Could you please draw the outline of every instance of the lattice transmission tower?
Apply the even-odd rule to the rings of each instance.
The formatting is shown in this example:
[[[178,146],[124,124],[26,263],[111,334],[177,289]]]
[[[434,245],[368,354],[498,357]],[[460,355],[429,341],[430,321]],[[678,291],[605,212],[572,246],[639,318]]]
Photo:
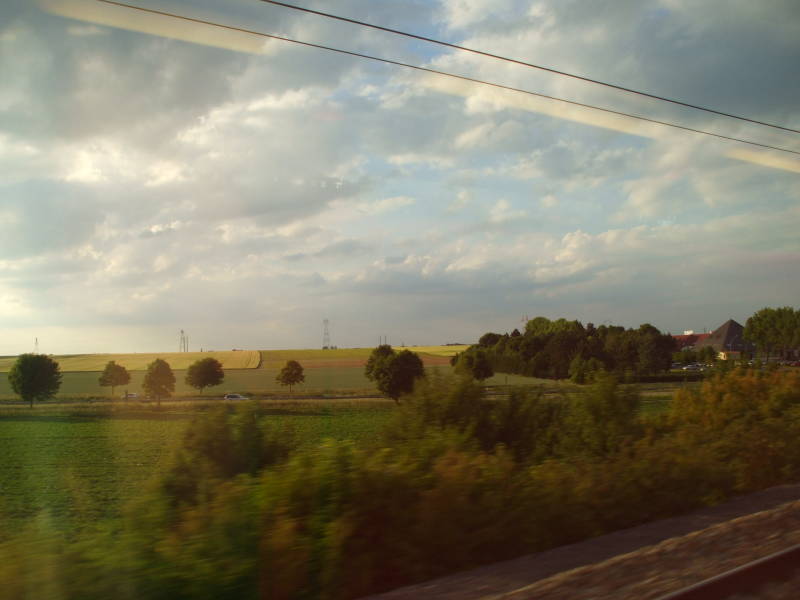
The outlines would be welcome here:
[[[330,349],[331,347],[330,335],[329,326],[329,321],[327,318],[323,320],[323,338],[322,349]]]

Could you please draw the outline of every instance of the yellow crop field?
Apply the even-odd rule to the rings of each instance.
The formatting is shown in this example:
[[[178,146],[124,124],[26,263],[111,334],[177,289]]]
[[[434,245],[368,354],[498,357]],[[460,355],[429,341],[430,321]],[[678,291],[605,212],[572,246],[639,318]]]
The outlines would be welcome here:
[[[450,357],[467,349],[470,346],[466,344],[462,345],[426,346],[422,346],[410,347],[409,349],[415,352],[423,354],[428,354],[436,356]]]
[[[289,360],[297,360],[306,368],[335,367],[340,368],[362,366],[374,348],[348,348],[326,350],[317,349],[277,350],[253,351],[249,350],[233,351],[141,353],[86,354],[52,356],[60,364],[61,372],[83,372],[102,371],[107,363],[112,360],[132,371],[145,370],[150,363],[158,357],[167,361],[173,369],[185,369],[200,358],[213,357],[222,363],[224,369],[279,369]],[[444,364],[444,359],[466,349],[467,345],[458,346],[413,346],[405,348],[420,354],[427,365]],[[17,357],[0,357],[0,373],[8,372]],[[405,349],[396,346],[396,350]]]
[[[367,360],[373,348],[349,348],[328,350],[316,349],[276,350],[263,350],[261,368],[273,369],[282,367],[287,360],[297,360],[306,368],[329,367],[351,367],[363,365]],[[442,359],[447,358],[466,349],[467,345],[457,346],[429,346],[395,347],[395,350],[407,349],[420,354],[426,363],[437,364],[442,363]]]
[[[319,349],[297,349],[263,350],[261,352],[263,362],[271,362],[291,360],[334,360],[368,358],[373,348],[344,348],[327,350]]]
[[[149,364],[157,358],[161,358],[170,364],[173,369],[186,369],[193,363],[201,358],[213,357],[220,361],[225,369],[252,369],[260,367],[261,355],[259,351],[243,350],[241,351],[182,352],[107,354],[89,354],[53,356],[60,366],[61,372],[73,372],[102,371],[107,363],[112,360],[132,371],[145,370]],[[8,372],[17,357],[2,357],[0,361],[0,372]]]

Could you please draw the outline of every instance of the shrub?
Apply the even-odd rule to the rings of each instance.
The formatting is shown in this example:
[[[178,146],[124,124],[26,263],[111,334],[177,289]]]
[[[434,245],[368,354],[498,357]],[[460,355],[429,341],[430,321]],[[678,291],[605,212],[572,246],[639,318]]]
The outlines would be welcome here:
[[[262,424],[258,420],[257,403],[252,402],[239,407],[232,419],[227,406],[219,405],[195,417],[185,433],[182,445],[177,451],[172,464],[163,478],[162,489],[174,505],[185,503],[195,504],[212,494],[216,484],[241,473],[254,474],[265,467],[286,461],[292,451],[299,446],[293,431],[266,423]]]
[[[638,416],[640,401],[638,394],[633,388],[619,386],[615,377],[609,374],[601,373],[596,378],[596,383],[572,397],[565,419],[564,432],[561,449],[566,454],[584,454],[594,456],[607,456],[617,451],[623,442],[640,436]]]

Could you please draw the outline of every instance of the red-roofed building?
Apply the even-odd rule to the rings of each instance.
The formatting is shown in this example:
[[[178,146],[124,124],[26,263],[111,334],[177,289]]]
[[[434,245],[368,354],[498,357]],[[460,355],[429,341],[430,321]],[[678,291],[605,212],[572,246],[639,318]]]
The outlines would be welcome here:
[[[694,347],[708,338],[712,334],[706,333],[701,334],[689,333],[681,335],[675,335],[671,336],[676,340],[676,346],[678,351],[687,349],[689,350],[694,349]]]
[[[731,353],[752,352],[753,346],[743,338],[743,326],[731,319],[710,333],[696,334],[692,332],[686,332],[682,335],[671,336],[676,340],[676,346],[678,350],[698,350],[704,347],[711,347],[718,353]]]
[[[752,344],[744,338],[744,327],[736,321],[730,319],[719,327],[705,339],[695,343],[695,348],[699,348],[708,346],[713,348],[717,353],[730,351],[743,352],[752,352],[754,348]]]

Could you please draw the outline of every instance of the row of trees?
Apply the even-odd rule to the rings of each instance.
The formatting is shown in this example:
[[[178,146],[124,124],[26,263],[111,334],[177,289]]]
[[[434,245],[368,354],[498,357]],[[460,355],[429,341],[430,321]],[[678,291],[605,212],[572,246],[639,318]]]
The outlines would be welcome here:
[[[149,364],[144,379],[142,387],[146,394],[155,398],[159,402],[162,397],[170,397],[174,390],[176,379],[171,367],[165,360],[158,358]],[[212,356],[198,360],[187,369],[185,380],[186,384],[199,390],[201,395],[206,387],[211,387],[221,384],[224,380],[224,371],[220,362]],[[104,387],[111,387],[112,397],[116,387],[129,384],[131,377],[127,369],[113,361],[109,361],[99,379],[99,386]]]
[[[388,343],[377,347],[373,350],[365,366],[365,375],[369,380],[374,382],[379,391],[399,404],[399,398],[412,392],[416,383],[426,375],[423,363],[418,354],[406,349],[397,352]],[[455,368],[455,372],[470,379],[482,381],[493,375],[494,371],[484,351],[480,349],[472,348],[453,357],[450,362]]]
[[[714,363],[717,359],[717,352],[712,346],[706,346],[696,350],[686,348],[682,350],[675,352],[672,357],[673,362],[689,364],[692,363]]]
[[[622,374],[628,372],[638,375],[653,374],[669,370],[675,343],[671,335],[662,333],[651,324],[643,324],[637,329],[602,325],[596,328],[591,322],[584,326],[580,321],[563,319],[551,320],[544,317],[538,317],[527,322],[524,333],[514,330],[511,334],[487,333],[480,338],[478,344],[469,348],[468,353],[483,354],[494,371],[557,379],[569,377],[581,384],[591,373],[601,370]]]
[[[30,353],[19,356],[9,371],[8,379],[13,391],[32,406],[35,401],[47,400],[57,394],[61,386],[62,378],[59,363],[47,355]],[[171,396],[175,388],[176,378],[170,365],[164,359],[158,358],[148,365],[142,386],[145,393],[159,402],[162,398]],[[224,371],[221,363],[212,356],[198,360],[186,370],[185,383],[203,393],[204,388],[220,385],[224,380]],[[111,387],[111,393],[114,397],[115,388],[129,384],[131,380],[130,372],[123,366],[109,360],[100,376],[98,382],[101,387]],[[297,361],[289,360],[275,378],[278,383],[289,388],[291,394],[292,386],[304,381],[304,369]]]

